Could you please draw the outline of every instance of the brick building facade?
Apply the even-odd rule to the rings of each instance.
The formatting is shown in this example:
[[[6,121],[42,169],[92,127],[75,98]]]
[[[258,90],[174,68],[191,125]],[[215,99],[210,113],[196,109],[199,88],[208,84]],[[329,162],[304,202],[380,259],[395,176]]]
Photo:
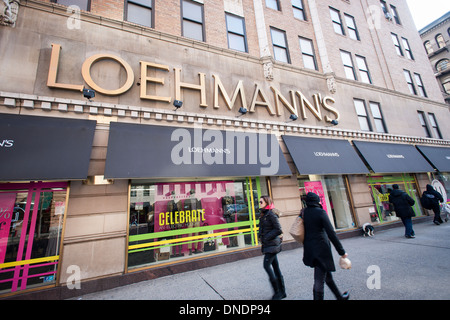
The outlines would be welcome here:
[[[449,144],[448,111],[405,1],[228,0],[220,1],[167,0],[54,2],[30,0],[10,3],[17,15],[5,12],[0,29],[0,69],[1,154],[6,164],[0,173],[0,203],[12,212],[4,222],[10,232],[0,233],[7,242],[0,250],[0,294],[9,295],[44,287],[63,297],[204,266],[259,254],[257,234],[258,197],[269,193],[280,211],[286,248],[295,245],[287,231],[302,205],[302,198],[309,190],[320,194],[335,229],[343,235],[357,233],[364,222],[382,226],[399,223],[386,198],[394,182],[417,200],[426,184],[436,180],[446,192]],[[415,211],[418,219],[428,214],[416,200]],[[80,280],[83,291],[71,290],[75,280]],[[95,97],[89,97],[83,89],[95,90]],[[20,228],[27,223],[34,228]]]

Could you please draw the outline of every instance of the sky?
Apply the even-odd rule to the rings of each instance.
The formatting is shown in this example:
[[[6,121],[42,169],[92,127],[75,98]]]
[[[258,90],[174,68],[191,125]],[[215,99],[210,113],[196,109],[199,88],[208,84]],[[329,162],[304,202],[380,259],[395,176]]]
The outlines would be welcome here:
[[[450,0],[406,0],[417,28],[418,31],[430,23],[439,18],[449,11],[450,11]]]

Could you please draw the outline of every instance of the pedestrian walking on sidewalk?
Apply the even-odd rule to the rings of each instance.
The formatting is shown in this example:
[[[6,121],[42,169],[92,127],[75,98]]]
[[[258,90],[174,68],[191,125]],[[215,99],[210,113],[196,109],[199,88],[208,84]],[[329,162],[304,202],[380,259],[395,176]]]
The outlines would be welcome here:
[[[304,245],[304,252],[303,261],[305,265],[314,268],[314,281],[313,294],[314,300],[324,300],[324,283],[328,286],[338,300],[346,300],[350,298],[348,292],[341,294],[334,281],[331,272],[336,271],[330,245],[330,240],[339,254],[339,255],[346,259],[347,255],[333,228],[326,212],[322,207],[319,196],[313,192],[309,192],[306,196],[306,208],[303,213],[303,217],[305,232]]]
[[[444,202],[444,200],[441,194],[434,189],[432,185],[428,184],[427,183],[426,189],[423,193],[422,197],[428,197],[429,202],[430,202],[431,209],[432,209],[434,213],[434,217],[433,222],[437,225],[439,225],[443,223],[443,221],[440,214],[440,206],[439,202]]]
[[[399,189],[399,187],[397,184],[393,184],[393,190],[389,196],[389,202],[393,204],[395,212],[397,217],[401,218],[402,221],[405,227],[405,238],[415,238],[415,233],[413,229],[412,218],[415,214],[412,208],[416,201],[410,197],[407,193]]]
[[[274,207],[272,200],[269,196],[261,196],[259,203],[260,211],[259,234],[259,238],[262,245],[262,252],[264,255],[264,268],[267,273],[274,292],[272,300],[280,300],[286,297],[284,280],[280,270],[277,255],[281,251],[282,231],[277,214],[273,211]]]

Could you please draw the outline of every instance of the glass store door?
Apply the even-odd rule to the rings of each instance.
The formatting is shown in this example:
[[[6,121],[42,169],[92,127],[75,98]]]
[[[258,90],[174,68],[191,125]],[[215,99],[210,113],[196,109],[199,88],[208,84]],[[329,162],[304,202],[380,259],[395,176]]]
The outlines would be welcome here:
[[[56,282],[62,231],[67,200],[67,182],[50,183],[38,182],[31,183],[12,183],[0,184],[0,295],[46,285],[54,285]]]

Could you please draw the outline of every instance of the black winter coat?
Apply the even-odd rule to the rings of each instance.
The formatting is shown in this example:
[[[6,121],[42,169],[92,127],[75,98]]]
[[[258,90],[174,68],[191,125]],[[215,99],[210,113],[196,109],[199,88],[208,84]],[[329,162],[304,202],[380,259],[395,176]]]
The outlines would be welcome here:
[[[259,224],[259,238],[261,242],[262,246],[262,253],[279,253],[281,250],[281,245],[282,239],[278,236],[282,234],[282,229],[278,217],[272,210],[268,210],[262,209]]]
[[[440,202],[444,202],[444,200],[441,194],[434,189],[431,185],[427,184],[425,193],[433,195],[434,197],[431,198],[432,203],[433,207],[433,210],[435,210],[439,211],[440,209],[439,201]]]
[[[345,251],[333,228],[326,212],[319,203],[307,203],[308,207],[304,210],[303,217],[305,230],[304,247],[304,252],[303,261],[306,266],[314,267],[319,266],[326,271],[335,271],[335,267],[330,244],[330,240],[339,254],[340,256],[344,255]]]
[[[415,214],[411,206],[413,206],[415,203],[414,199],[413,199],[405,192],[399,189],[395,189],[390,193],[389,198],[389,202],[393,204],[395,212],[397,217],[402,218],[406,218],[415,216]]]

